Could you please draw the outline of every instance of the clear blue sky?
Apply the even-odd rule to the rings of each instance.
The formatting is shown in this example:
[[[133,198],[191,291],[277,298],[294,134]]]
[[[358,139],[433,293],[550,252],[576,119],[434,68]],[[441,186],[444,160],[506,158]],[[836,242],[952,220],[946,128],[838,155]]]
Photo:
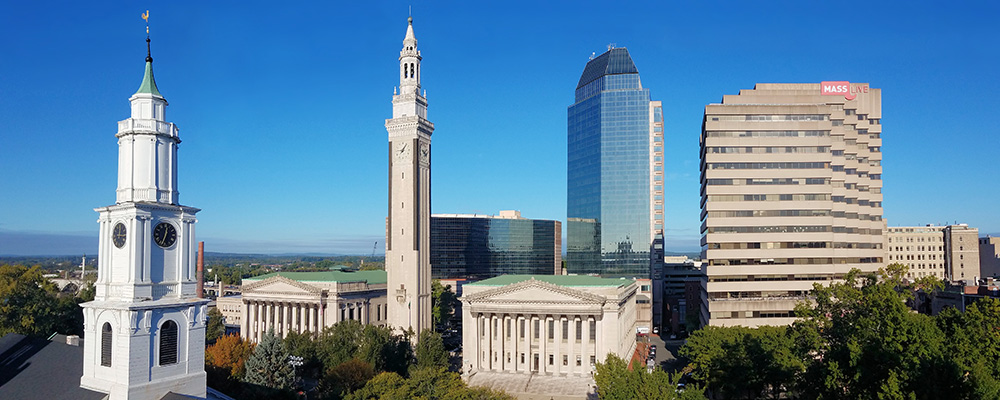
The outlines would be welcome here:
[[[7,1],[0,4],[0,249],[0,254],[67,254],[96,251],[97,215],[92,209],[114,203],[117,167],[116,121],[129,117],[128,97],[139,87],[145,54],[143,11],[149,8],[154,66],[158,87],[169,102],[167,119],[180,127],[180,203],[200,208],[198,235],[209,251],[369,253],[375,240],[383,253],[387,163],[385,119],[391,116],[391,99],[409,3],[401,2],[122,2]],[[490,213],[515,208],[528,218],[565,220],[566,176],[566,109],[588,57],[612,44],[628,48],[653,99],[663,100],[667,138],[667,250],[698,250],[698,139],[704,106],[760,82],[818,82],[826,79],[865,82],[883,90],[885,215],[891,226],[964,221],[986,233],[1000,233],[997,175],[1000,14],[997,3],[765,1],[611,2],[495,2],[445,1],[413,4],[414,27],[423,56],[423,84],[429,98],[429,119],[434,122],[433,213]]]

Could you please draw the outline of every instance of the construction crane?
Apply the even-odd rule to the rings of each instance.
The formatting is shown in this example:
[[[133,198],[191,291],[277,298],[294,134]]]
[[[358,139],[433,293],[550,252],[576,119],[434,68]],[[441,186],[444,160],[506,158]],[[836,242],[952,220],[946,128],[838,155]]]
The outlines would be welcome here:
[[[370,258],[374,258],[374,256],[377,246],[377,241],[375,241],[373,245],[373,249]],[[364,265],[365,259],[362,258],[359,269]]]

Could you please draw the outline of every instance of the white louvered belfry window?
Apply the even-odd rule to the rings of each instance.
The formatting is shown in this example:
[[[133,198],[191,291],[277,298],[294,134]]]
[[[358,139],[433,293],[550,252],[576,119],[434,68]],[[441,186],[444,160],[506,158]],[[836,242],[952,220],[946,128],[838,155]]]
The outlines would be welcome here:
[[[106,323],[102,326],[101,357],[101,366],[111,367],[112,363],[112,329],[110,323]]]
[[[178,342],[177,344],[178,328],[175,322],[169,320],[162,325],[160,335],[160,340],[159,365],[167,365],[177,363]]]

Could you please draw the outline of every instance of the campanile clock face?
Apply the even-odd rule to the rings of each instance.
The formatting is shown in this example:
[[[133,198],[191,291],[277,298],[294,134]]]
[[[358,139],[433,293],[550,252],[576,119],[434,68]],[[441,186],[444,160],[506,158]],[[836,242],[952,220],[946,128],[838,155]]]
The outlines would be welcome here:
[[[112,236],[113,244],[118,248],[122,248],[126,241],[127,237],[127,233],[126,226],[122,223],[118,222],[115,226],[113,230]]]
[[[156,244],[164,248],[172,246],[175,242],[176,238],[176,229],[171,223],[161,222],[154,228],[153,237]]]

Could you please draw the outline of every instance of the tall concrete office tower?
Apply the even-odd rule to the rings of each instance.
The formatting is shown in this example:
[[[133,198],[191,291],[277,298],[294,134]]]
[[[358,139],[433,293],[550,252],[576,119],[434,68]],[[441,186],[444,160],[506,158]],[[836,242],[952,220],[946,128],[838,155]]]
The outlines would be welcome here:
[[[575,92],[575,103],[568,108],[567,246],[566,268],[568,273],[650,277],[650,247],[656,231],[662,230],[662,150],[663,140],[662,109],[658,102],[651,102],[648,88],[643,88],[637,69],[626,48],[612,48],[587,63]],[[659,198],[653,193],[659,189]]]
[[[393,118],[385,121],[389,142],[389,199],[387,225],[386,252],[388,323],[395,328],[405,330],[411,328],[417,333],[426,328],[431,328],[430,207],[431,170],[430,165],[430,143],[434,125],[426,119],[428,101],[421,93],[421,57],[414,34],[411,17],[407,29],[399,59],[399,92],[393,96]]]
[[[116,204],[96,209],[100,216],[98,272],[95,301],[80,304],[84,310],[84,364],[81,387],[109,394],[109,399],[159,399],[169,392],[200,398],[206,397],[206,374],[204,370],[205,311],[208,300],[197,297],[195,222],[198,209],[180,205],[178,200],[177,147],[180,142],[177,126],[165,120],[166,99],[159,92],[153,76],[151,55],[147,52],[144,77],[138,91],[130,97],[131,117],[118,122],[118,180]]]
[[[722,103],[706,105],[701,139],[702,251],[707,262],[707,298],[703,299],[702,318],[712,325],[786,325],[795,320],[794,306],[808,295],[814,283],[827,284],[842,278],[852,267],[871,272],[885,265],[882,189],[881,92],[862,83],[826,82],[819,84],[757,84],[754,89],[723,97]]]

